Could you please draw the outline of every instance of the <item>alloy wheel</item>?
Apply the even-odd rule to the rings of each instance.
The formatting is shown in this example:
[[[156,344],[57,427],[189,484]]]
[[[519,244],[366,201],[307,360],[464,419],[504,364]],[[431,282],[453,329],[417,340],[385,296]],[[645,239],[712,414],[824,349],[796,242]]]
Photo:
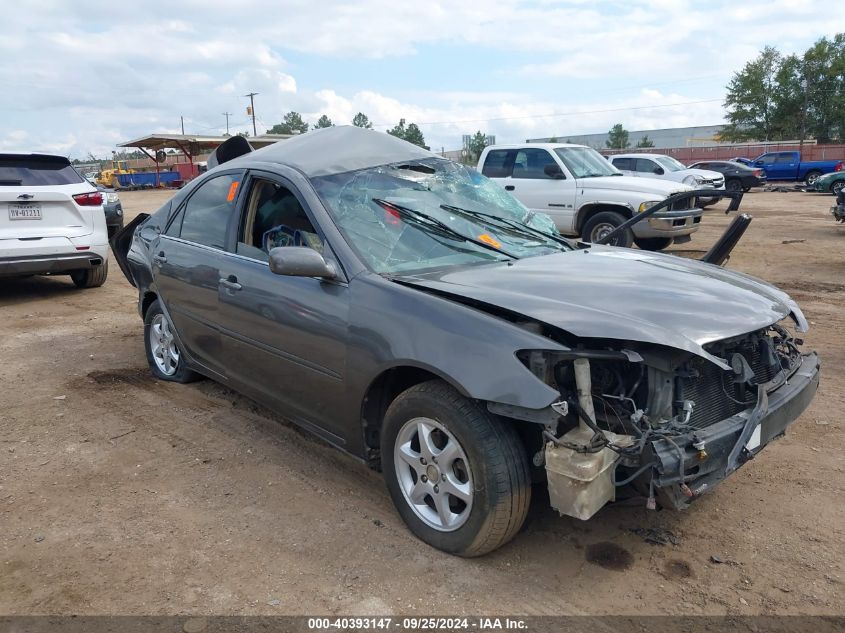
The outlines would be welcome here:
[[[473,493],[473,483],[467,456],[457,439],[444,427],[433,419],[421,417],[412,419],[405,423],[400,430],[394,446],[394,460],[396,475],[405,500],[419,519],[432,528],[445,532],[457,530],[466,522],[472,509]]]
[[[168,376],[174,375],[178,369],[180,357],[171,326],[164,314],[160,313],[153,318],[149,330],[150,347],[155,364],[159,371]]]

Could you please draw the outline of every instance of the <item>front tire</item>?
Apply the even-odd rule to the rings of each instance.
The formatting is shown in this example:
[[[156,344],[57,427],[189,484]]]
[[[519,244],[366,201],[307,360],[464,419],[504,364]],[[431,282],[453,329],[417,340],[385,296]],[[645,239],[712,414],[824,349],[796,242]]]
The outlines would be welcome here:
[[[831,192],[834,196],[838,196],[845,188],[845,181],[839,180],[833,183],[831,187]]]
[[[817,179],[822,175],[820,171],[811,171],[806,174],[805,178],[804,183],[807,187],[812,187]]]
[[[635,238],[635,243],[640,249],[650,251],[659,251],[669,247],[673,242],[673,238]]]
[[[528,458],[520,438],[512,427],[442,381],[436,380],[415,385],[403,392],[389,406],[382,426],[381,447],[383,471],[389,493],[401,517],[416,536],[433,547],[455,555],[471,557],[489,553],[511,540],[523,525],[529,508],[531,488]]]
[[[104,260],[102,264],[88,269],[71,271],[70,275],[73,282],[78,288],[90,288],[102,286],[106,281],[108,273],[108,260]]]
[[[188,368],[184,355],[179,347],[174,335],[173,327],[163,310],[159,301],[155,300],[147,310],[144,321],[144,338],[147,360],[153,374],[159,379],[173,382],[184,383],[192,382],[200,377],[197,373]]]
[[[581,234],[581,240],[588,242],[595,242],[599,240],[626,221],[625,217],[619,213],[611,211],[603,211],[592,216],[584,223]],[[630,228],[626,230],[612,239],[608,245],[628,248],[633,244],[634,236]]]

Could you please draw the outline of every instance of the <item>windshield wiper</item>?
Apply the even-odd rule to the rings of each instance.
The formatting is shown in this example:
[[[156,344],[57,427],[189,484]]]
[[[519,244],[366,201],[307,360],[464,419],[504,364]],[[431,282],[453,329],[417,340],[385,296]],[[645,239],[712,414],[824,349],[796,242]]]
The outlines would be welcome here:
[[[480,218],[500,223],[499,228],[506,227],[505,230],[524,238],[527,235],[538,236],[564,246],[570,249],[573,248],[568,241],[561,237],[552,235],[519,222],[511,219],[479,211],[466,209],[450,205],[443,204],[439,207],[444,210],[461,214],[467,215],[474,218]]]
[[[471,243],[483,248],[506,256],[512,259],[518,259],[518,256],[496,247],[483,241],[464,234],[454,229],[445,223],[432,216],[420,211],[378,198],[373,198],[374,202],[387,210],[394,211],[404,220],[409,221],[433,234]]]

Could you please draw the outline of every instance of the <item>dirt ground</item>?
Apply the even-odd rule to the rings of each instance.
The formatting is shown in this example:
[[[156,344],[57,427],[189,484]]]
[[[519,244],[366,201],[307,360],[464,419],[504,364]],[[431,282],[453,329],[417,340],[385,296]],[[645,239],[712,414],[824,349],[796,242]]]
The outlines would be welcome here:
[[[845,370],[845,233],[828,214],[832,195],[758,192],[746,195],[742,208],[756,217],[728,266],[767,279],[793,294],[812,324],[806,347],[819,350],[823,363],[821,388],[813,404],[787,434],[685,513],[649,512],[642,505],[606,507],[588,523],[559,517],[539,500],[525,529],[512,543],[485,558],[468,560],[448,556],[415,540],[396,515],[379,474],[295,428],[254,403],[210,381],[181,385],[156,382],[147,371],[135,293],[114,264],[105,287],[80,292],[64,277],[0,282],[0,609],[3,614],[746,614],[845,614],[845,505],[843,501]],[[722,202],[709,212],[688,250],[705,250],[729,222]],[[165,192],[121,193],[127,217],[157,208],[169,195]],[[633,529],[658,527],[673,531],[678,544],[650,545]]]

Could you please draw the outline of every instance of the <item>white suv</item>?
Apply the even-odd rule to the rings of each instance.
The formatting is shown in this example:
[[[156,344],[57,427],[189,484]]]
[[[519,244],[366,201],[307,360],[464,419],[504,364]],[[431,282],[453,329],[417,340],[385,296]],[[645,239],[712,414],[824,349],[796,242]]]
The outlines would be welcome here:
[[[74,170],[66,157],[42,154],[0,153],[0,208],[0,246],[0,276],[26,276],[36,274],[69,274],[77,287],[98,287],[106,281],[108,268],[108,241],[102,194]]]
[[[645,153],[631,153],[625,154],[612,155],[607,159],[622,173],[630,176],[662,179],[686,184],[695,188],[710,188],[724,190],[725,186],[725,180],[723,174],[713,171],[695,168],[689,168],[671,156]],[[717,202],[718,198],[702,198],[701,202],[707,205]]]

